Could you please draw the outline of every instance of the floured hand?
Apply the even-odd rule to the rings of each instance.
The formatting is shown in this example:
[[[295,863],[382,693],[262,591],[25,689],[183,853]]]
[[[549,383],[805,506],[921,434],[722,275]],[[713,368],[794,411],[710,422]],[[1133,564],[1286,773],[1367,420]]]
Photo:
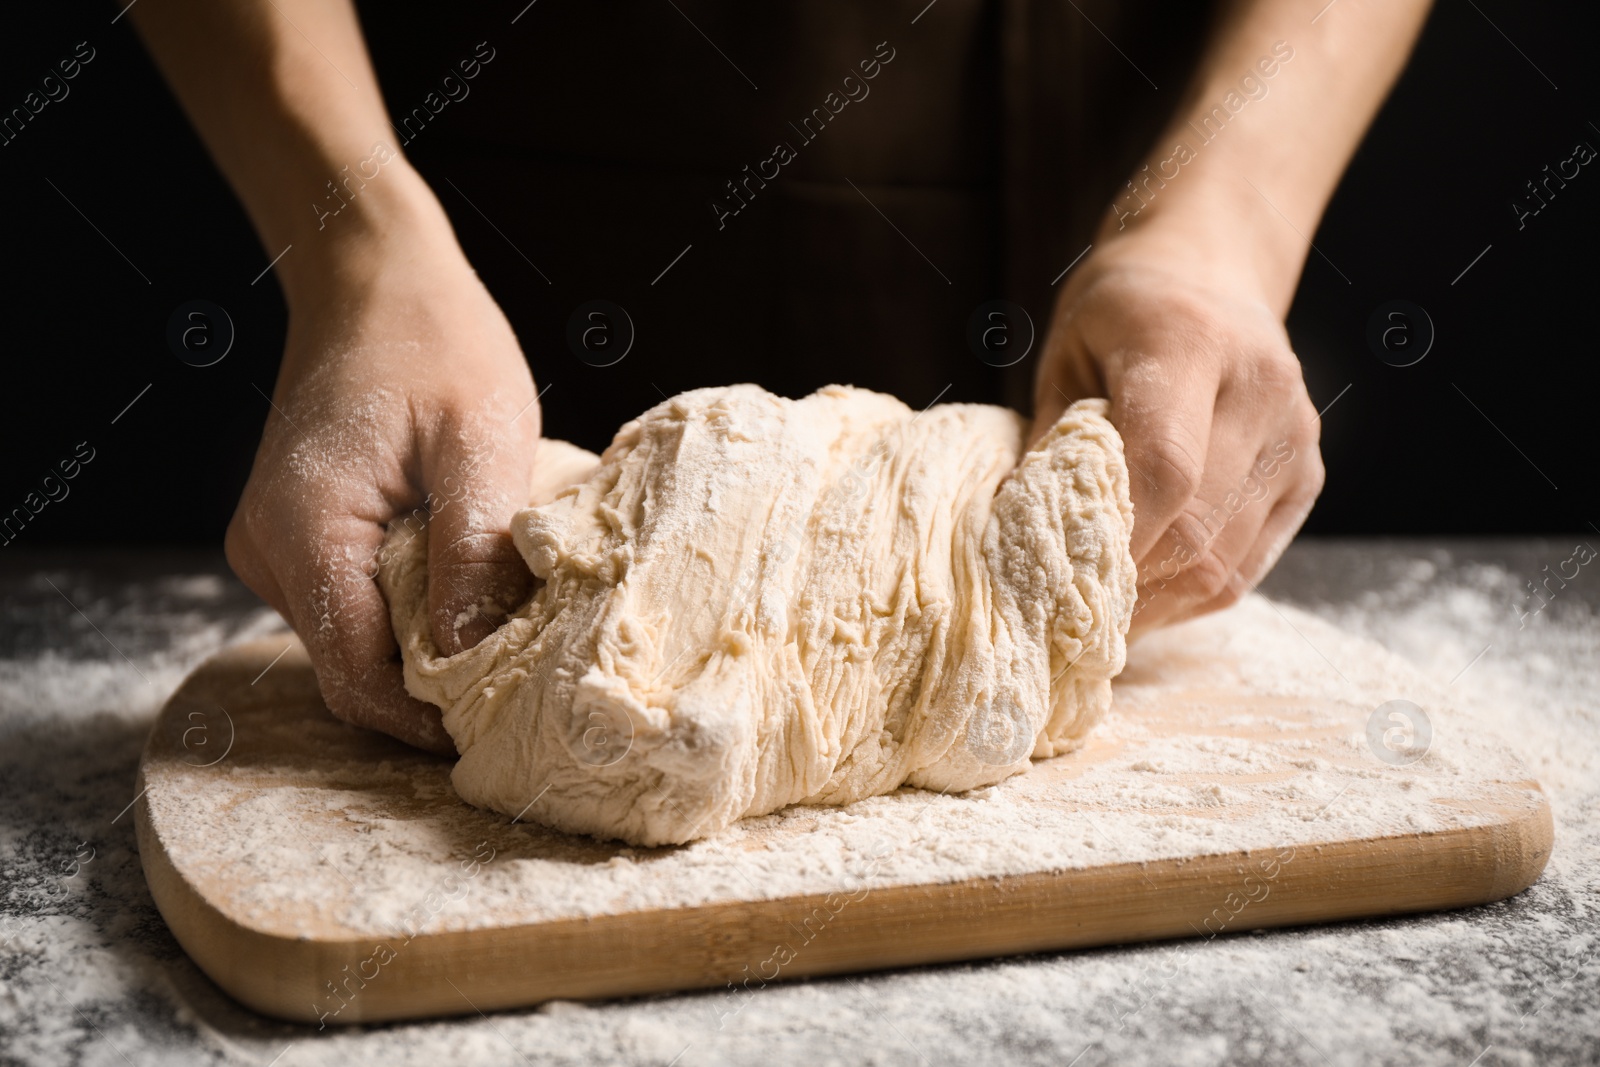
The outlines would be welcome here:
[[[1265,576],[1306,518],[1324,482],[1318,446],[1319,422],[1282,323],[1246,273],[1234,275],[1198,253],[1142,236],[1106,241],[1074,274],[1061,296],[1039,365],[1034,435],[1044,433],[1071,401],[1099,395],[1111,399],[1110,417],[1125,442],[1135,518],[1131,549],[1139,567],[1139,598],[1133,623],[1138,630],[1228,606]]]
[[[428,522],[432,530],[430,616],[437,647],[454,651],[473,646],[528,594],[531,577],[510,543],[509,518],[527,502],[527,480],[539,439],[540,413],[527,363],[504,317],[448,235],[434,243],[414,240],[398,249],[390,238],[345,248],[314,283],[290,293],[291,318],[284,359],[255,463],[226,537],[227,558],[242,580],[288,620],[307,647],[328,706],[339,718],[441,753],[455,753],[437,709],[406,694],[385,604],[374,579],[386,525]]]

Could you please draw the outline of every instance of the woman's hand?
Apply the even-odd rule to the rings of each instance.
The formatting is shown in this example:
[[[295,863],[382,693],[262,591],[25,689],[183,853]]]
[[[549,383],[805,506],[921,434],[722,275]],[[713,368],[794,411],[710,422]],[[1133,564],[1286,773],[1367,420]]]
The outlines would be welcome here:
[[[1043,347],[1035,394],[1036,434],[1051,423],[1069,400],[1096,395],[1111,398],[1111,416],[1126,444],[1135,514],[1132,549],[1141,573],[1135,627],[1173,621],[1228,605],[1264,577],[1305,519],[1323,483],[1318,419],[1282,325],[1324,208],[1367,125],[1399,73],[1426,16],[1429,0],[1341,5],[1342,18],[1308,19],[1296,6],[1269,0],[1235,0],[1222,6],[1176,111],[1113,201],[1090,256],[1065,284]]]
[[[290,312],[286,349],[259,450],[225,541],[229,561],[242,580],[284,616],[306,644],[328,707],[340,718],[446,754],[455,751],[437,710],[406,695],[386,606],[373,577],[386,523],[395,519],[429,520],[430,605],[435,642],[446,654],[474,644],[525,594],[531,579],[506,534],[511,513],[526,502],[541,418],[531,377],[509,325],[466,262],[438,200],[396,146],[352,0],[164,0],[127,9],[158,65],[247,210],[285,292]]]
[[[1188,242],[1137,230],[1124,237],[1105,237],[1071,277],[1059,299],[1037,370],[1034,437],[1044,432],[1074,399],[1105,395],[1126,447],[1135,517],[1131,551],[1139,567],[1139,596],[1133,623],[1138,630],[1231,605],[1267,573],[1307,517],[1325,477],[1318,449],[1319,422],[1283,326],[1249,269],[1232,269]]]
[[[402,518],[429,519],[430,603],[434,641],[447,654],[474,645],[526,596],[532,579],[507,534],[512,513],[524,505],[541,421],[533,381],[507,320],[467,264],[439,213],[439,222],[340,236],[327,259],[302,259],[286,280],[291,311],[286,350],[260,448],[225,541],[229,562],[243,581],[288,619],[308,649],[326,703],[339,718],[441,753],[455,752],[437,709],[406,694],[387,608],[373,577],[387,522]]]

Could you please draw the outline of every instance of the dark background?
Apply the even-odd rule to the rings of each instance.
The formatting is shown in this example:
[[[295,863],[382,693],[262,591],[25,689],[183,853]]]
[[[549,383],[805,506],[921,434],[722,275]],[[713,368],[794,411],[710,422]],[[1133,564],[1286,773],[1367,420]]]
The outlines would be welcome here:
[[[1593,243],[1600,211],[1600,164],[1590,164],[1519,231],[1511,203],[1543,169],[1569,157],[1579,140],[1599,148],[1594,16],[1575,5],[1446,0],[1432,14],[1413,61],[1350,168],[1320,229],[1288,322],[1315,402],[1332,406],[1322,426],[1328,485],[1306,528],[1313,533],[1548,533],[1584,529],[1600,521],[1594,486]],[[110,5],[32,5],[10,12],[0,54],[0,111],[9,111],[85,39],[96,51],[62,101],[48,105],[11,144],[0,145],[6,368],[0,514],[9,513],[85,440],[95,456],[13,543],[33,547],[75,543],[218,543],[249,467],[268,406],[285,325],[284,302],[271,274],[252,284],[269,259],[127,24]],[[541,262],[537,233],[498,234],[431,172],[420,138],[416,157],[458,225],[462,241],[522,338],[540,380],[560,388],[546,399],[546,433],[601,448],[619,420],[596,415],[595,396],[629,415],[690,385],[753,379],[793,393],[814,387],[806,366],[749,360],[709,306],[658,325],[646,280],[684,244],[638,249],[636,262],[598,262],[586,275],[562,277],[542,298],[566,308],[602,296],[634,309],[641,335],[627,375],[584,365],[563,346],[564,317],[532,313],[520,294],[545,284],[520,256]],[[164,339],[172,310],[195,298],[225,306],[238,334],[225,360],[201,369],[179,362]],[[1438,334],[1426,358],[1409,368],[1386,365],[1367,344],[1368,321],[1379,306],[1397,298],[1424,307]],[[392,102],[400,93],[396,63],[415,70],[411,92],[472,51],[470,38],[418,29],[405,56],[381,51],[376,62]],[[684,114],[705,114],[695,92],[733,76],[664,3],[663,33],[685,50]],[[965,369],[946,400],[996,400],[999,384],[967,351],[960,310],[947,334],[949,362]],[[537,35],[559,0],[544,0],[495,40],[498,55],[474,89],[519,68],[518,34]],[[1113,35],[1131,58],[1174,46],[1119,26]],[[439,115],[434,146],[445,147],[457,112],[471,122],[471,99]],[[505,203],[517,190],[491,187],[479,207]],[[574,42],[601,60],[605,41]],[[673,269],[708,270],[709,255]]]

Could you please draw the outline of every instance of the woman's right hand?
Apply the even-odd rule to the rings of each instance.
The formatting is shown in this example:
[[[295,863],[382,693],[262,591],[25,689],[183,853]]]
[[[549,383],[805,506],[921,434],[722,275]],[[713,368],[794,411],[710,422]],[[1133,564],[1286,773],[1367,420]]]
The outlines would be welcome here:
[[[327,219],[325,238],[280,269],[291,309],[286,349],[255,463],[225,538],[226,556],[238,576],[291,624],[309,652],[324,699],[337,717],[440,753],[455,752],[437,709],[406,694],[386,603],[375,581],[376,559],[389,521],[429,515],[430,607],[435,644],[448,655],[473,646],[527,596],[532,578],[510,542],[509,519],[526,502],[541,420],[533,380],[511,327],[467,262],[430,194],[424,195],[431,208],[369,227],[359,217]],[[403,164],[378,180],[421,183]]]

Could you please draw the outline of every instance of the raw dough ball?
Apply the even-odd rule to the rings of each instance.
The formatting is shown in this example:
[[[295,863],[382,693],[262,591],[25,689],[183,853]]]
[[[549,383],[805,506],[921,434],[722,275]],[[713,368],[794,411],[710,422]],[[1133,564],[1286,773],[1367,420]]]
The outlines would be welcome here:
[[[890,396],[834,385],[796,402],[744,385],[696,390],[665,401],[623,427],[602,458],[553,440],[542,444],[531,506],[513,519],[513,541],[542,586],[501,628],[473,649],[442,658],[431,641],[427,607],[426,532],[391,531],[379,572],[403,655],[408,691],[439,706],[461,755],[452,780],[466,801],[566,830],[653,846],[705,837],[741,818],[801,803],[839,805],[908,785],[950,792],[996,783],[1039,758],[1073,750],[1110,704],[1110,680],[1122,667],[1135,592],[1128,479],[1120,440],[1097,399],[1076,403],[1035,447],[1023,454],[1025,420],[1002,407],[948,403],[917,413]]]

